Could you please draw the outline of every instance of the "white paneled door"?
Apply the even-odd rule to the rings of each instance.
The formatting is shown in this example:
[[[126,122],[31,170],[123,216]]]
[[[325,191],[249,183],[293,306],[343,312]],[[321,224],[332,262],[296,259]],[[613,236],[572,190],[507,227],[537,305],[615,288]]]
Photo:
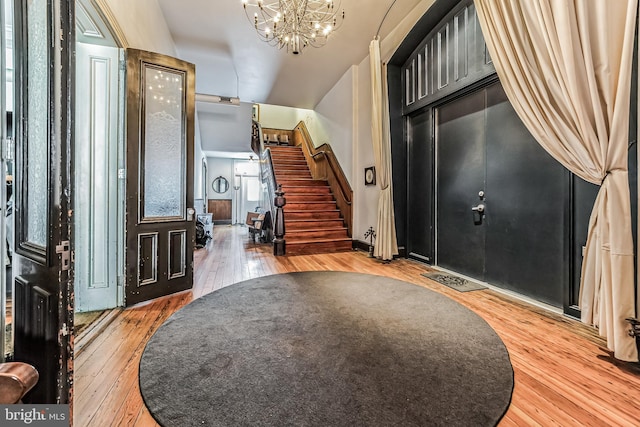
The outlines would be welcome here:
[[[76,43],[76,139],[75,162],[76,166],[75,181],[76,187],[75,202],[76,220],[74,225],[76,248],[75,256],[76,260],[75,283],[76,311],[81,312],[112,308],[119,305],[118,277],[122,277],[118,256],[122,256],[119,241],[124,221],[119,217],[123,198],[119,197],[118,162],[118,148],[121,132],[119,128],[119,102],[120,61],[118,48],[84,43]]]

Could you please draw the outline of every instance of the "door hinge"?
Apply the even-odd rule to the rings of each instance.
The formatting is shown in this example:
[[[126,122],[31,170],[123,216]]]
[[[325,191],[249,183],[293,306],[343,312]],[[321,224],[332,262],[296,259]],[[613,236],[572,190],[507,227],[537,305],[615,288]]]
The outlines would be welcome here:
[[[71,257],[70,252],[70,241],[62,241],[61,244],[56,246],[56,253],[61,255],[61,271],[65,271],[69,270],[70,266],[70,261]]]

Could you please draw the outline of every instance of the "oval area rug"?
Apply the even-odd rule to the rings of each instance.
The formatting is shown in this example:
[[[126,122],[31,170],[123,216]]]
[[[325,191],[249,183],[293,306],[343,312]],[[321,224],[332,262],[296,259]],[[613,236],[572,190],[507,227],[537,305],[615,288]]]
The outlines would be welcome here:
[[[488,324],[473,312],[445,296],[413,284],[380,276],[341,272],[303,272],[268,276],[237,283],[197,299],[172,315],[157,331],[147,344],[140,362],[140,387],[145,403],[156,420],[164,426],[488,426],[497,424],[508,408],[513,388],[513,372],[508,353],[502,341]]]

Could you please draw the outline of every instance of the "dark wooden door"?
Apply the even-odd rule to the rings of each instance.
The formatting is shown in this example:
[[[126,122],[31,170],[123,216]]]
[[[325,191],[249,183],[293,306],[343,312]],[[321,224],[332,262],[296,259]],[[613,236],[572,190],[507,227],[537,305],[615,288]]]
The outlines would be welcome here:
[[[193,284],[193,257],[195,226],[193,162],[194,153],[195,65],[168,56],[132,49],[127,49],[127,136],[126,233],[127,237],[126,272],[126,304],[128,305],[191,288]]]
[[[74,2],[59,0],[16,1],[14,3],[15,111],[16,161],[15,222],[15,250],[13,259],[14,285],[15,344],[14,359],[34,364],[41,377],[34,389],[26,396],[25,401],[35,403],[69,403],[72,369],[73,295],[73,237],[71,233],[73,182],[73,126],[74,66],[73,51],[75,43],[74,22]]]

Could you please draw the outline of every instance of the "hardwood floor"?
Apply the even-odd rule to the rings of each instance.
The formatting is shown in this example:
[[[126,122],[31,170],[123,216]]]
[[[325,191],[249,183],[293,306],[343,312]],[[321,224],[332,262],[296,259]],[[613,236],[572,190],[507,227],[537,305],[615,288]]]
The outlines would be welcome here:
[[[235,226],[215,226],[214,240],[205,248],[196,251],[194,290],[162,298],[121,311],[108,326],[85,347],[75,360],[74,426],[157,426],[143,403],[138,386],[138,366],[145,344],[159,326],[174,312],[194,299],[233,283],[265,275],[297,271],[322,270],[354,271],[391,277],[420,285],[439,292],[459,302],[483,317],[498,333],[506,345],[514,368],[515,385],[511,406],[499,426],[640,426],[640,369],[637,364],[625,364],[612,359],[594,330],[575,321],[540,309],[490,290],[461,293],[433,282],[420,275],[429,270],[428,266],[413,261],[402,259],[386,264],[367,257],[366,253],[357,251],[317,255],[274,257],[270,246],[252,243],[248,238],[246,229]]]

